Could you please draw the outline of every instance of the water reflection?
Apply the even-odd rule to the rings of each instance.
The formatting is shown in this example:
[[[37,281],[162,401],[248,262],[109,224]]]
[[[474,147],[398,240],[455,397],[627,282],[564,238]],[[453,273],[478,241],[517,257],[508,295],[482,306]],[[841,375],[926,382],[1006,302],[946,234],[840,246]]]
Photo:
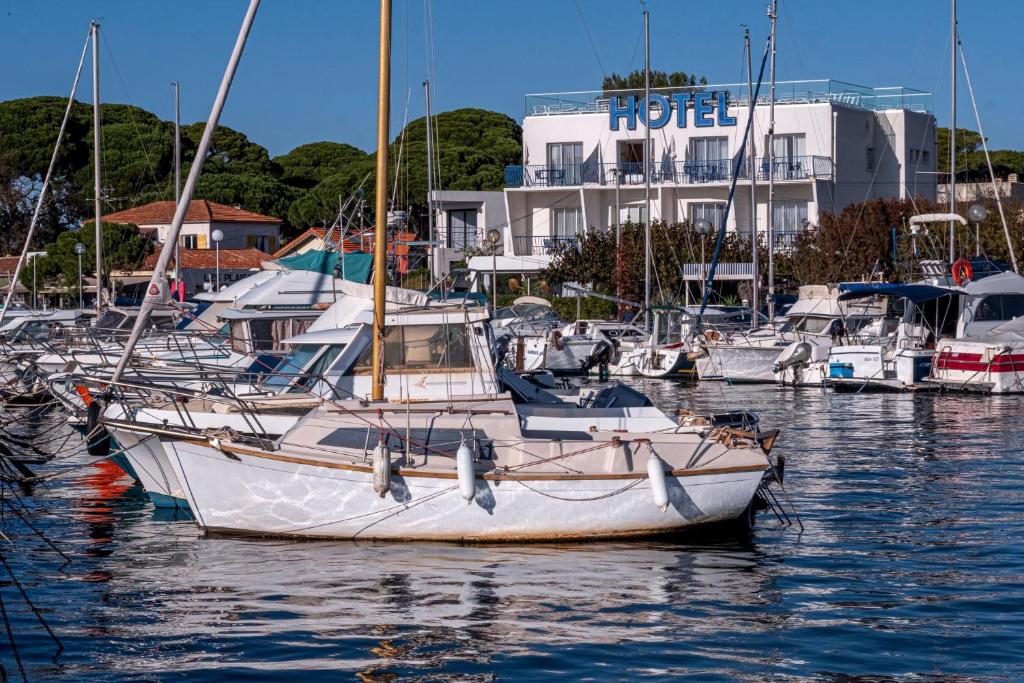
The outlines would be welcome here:
[[[87,468],[32,495],[42,525],[75,559],[63,573],[47,548],[16,532],[12,562],[32,587],[67,646],[57,665],[48,663],[42,637],[25,614],[14,614],[35,678],[114,680],[177,677],[188,679],[333,677],[339,671],[367,680],[424,679],[691,677],[695,679],[868,680],[914,677],[921,680],[1012,678],[1024,668],[1024,618],[1014,606],[1024,601],[1022,409],[1023,398],[832,394],[818,390],[639,382],[663,407],[713,411],[750,407],[783,432],[776,448],[788,458],[787,486],[807,529],[800,535],[763,517],[753,537],[715,542],[693,537],[671,542],[570,545],[492,546],[266,542],[201,537],[187,515],[155,512],[130,481],[107,468]]]

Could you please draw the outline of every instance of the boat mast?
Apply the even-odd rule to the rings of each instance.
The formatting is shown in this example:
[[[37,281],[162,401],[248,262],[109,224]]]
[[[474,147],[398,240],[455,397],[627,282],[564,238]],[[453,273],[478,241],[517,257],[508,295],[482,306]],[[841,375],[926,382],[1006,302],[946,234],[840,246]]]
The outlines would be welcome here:
[[[374,315],[372,357],[372,400],[379,401],[384,399],[383,351],[386,274],[387,187],[390,92],[391,0],[380,0],[380,11],[378,101],[375,206],[375,226],[373,258],[374,272]]]
[[[156,305],[165,303],[166,272],[173,249],[172,245],[176,243],[185,218],[187,208],[194,194],[196,186],[217,126],[259,5],[261,0],[250,0],[246,13],[197,149],[168,233],[157,260],[138,315],[111,379],[115,383],[120,380],[141,334],[147,324],[151,312]]]
[[[644,81],[644,110],[645,144],[643,157],[645,185],[645,229],[644,233],[645,257],[644,297],[645,317],[649,327],[651,323],[650,306],[651,250],[651,174],[650,89],[650,51],[649,28],[649,11],[645,8],[643,12],[645,52]],[[652,343],[656,335],[652,329],[651,339]]]
[[[751,305],[752,309],[751,328],[756,330],[759,326],[760,294],[757,216],[756,150],[755,138],[752,134],[750,138],[749,161],[751,194],[750,199],[751,204],[750,209],[752,260],[752,280]],[[749,28],[744,30],[744,44],[746,57],[749,110],[750,127],[753,131],[756,102],[753,95],[752,62]]]
[[[951,214],[956,214],[956,140],[957,94],[957,70],[958,66],[957,57],[957,17],[956,0],[951,0],[951,122],[949,139],[950,153],[949,208]],[[949,263],[952,264],[956,260],[955,239],[955,230],[956,222],[951,220],[949,224]]]
[[[774,246],[774,174],[775,166],[774,143],[776,71],[776,48],[777,0],[773,0],[769,11],[770,25],[770,77],[769,100],[769,121],[767,141],[768,173],[767,232],[768,262],[768,310],[769,318],[773,323],[775,319]]]
[[[84,45],[68,101],[51,158],[38,195],[23,247],[12,278],[3,306],[0,310],[0,325],[5,316],[11,305],[16,287],[30,247],[57,161],[61,144],[72,110],[91,38],[91,29]]]
[[[430,83],[429,79],[423,82],[425,94],[426,118],[425,118],[427,142],[427,181],[428,195],[427,199],[428,217],[428,239],[430,243],[429,276],[428,289],[433,286],[435,278],[435,259],[438,253],[437,245],[433,244],[435,240],[435,222],[433,198],[433,138],[431,112]]]
[[[94,164],[94,202],[96,273],[96,299],[95,306],[97,310],[101,310],[103,303],[103,255],[104,251],[103,238],[102,211],[101,169],[101,119],[99,95],[100,88],[99,81],[99,51],[98,47],[99,31],[99,23],[94,20],[91,24],[92,45],[93,105],[93,121],[94,129],[93,142]]]
[[[176,205],[180,202],[181,192],[181,179],[180,175],[181,169],[180,108],[180,85],[178,81],[172,83],[175,90],[174,148],[175,182],[175,201]],[[174,261],[175,259],[174,277],[175,287],[178,292],[181,299],[184,299],[180,283],[180,251],[178,241],[175,241]]]

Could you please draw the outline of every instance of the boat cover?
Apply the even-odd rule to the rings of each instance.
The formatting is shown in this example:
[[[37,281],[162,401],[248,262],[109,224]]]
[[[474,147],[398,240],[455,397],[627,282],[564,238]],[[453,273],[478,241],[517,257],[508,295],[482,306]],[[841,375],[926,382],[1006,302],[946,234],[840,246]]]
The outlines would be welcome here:
[[[841,283],[838,288],[842,292],[839,298],[842,301],[868,297],[874,295],[895,297],[908,299],[915,303],[933,300],[944,296],[962,294],[960,290],[920,284],[876,283]]]

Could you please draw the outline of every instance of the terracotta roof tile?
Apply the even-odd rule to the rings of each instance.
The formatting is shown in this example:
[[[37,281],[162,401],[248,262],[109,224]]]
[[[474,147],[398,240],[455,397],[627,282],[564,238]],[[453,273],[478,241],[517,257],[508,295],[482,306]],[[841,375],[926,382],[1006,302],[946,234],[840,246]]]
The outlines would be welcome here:
[[[0,274],[13,274],[16,268],[19,256],[4,256],[0,258]]]
[[[321,227],[311,227],[290,240],[276,251],[271,257],[275,259],[287,256],[307,242],[316,239],[324,239],[327,231]]]
[[[271,260],[271,255],[255,248],[237,249],[222,249],[220,251],[220,266],[222,270],[231,269],[248,269],[259,268],[263,261]],[[179,249],[182,269],[216,269],[216,249]],[[152,270],[156,263],[159,253],[153,252],[146,257],[143,264],[142,270]],[[174,260],[172,256],[169,262],[169,269],[173,268]]]
[[[185,223],[206,223],[210,222],[227,223],[282,223],[281,219],[263,215],[238,208],[206,200],[192,200],[186,213]],[[176,206],[175,201],[158,201],[105,215],[104,220],[112,222],[138,224],[143,225],[168,224],[172,222]],[[92,222],[91,218],[85,222]]]

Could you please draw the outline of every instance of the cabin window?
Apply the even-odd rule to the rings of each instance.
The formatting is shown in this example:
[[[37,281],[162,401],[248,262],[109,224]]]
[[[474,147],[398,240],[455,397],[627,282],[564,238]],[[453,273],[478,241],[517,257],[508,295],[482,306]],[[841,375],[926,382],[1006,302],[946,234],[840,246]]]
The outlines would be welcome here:
[[[384,362],[386,371],[400,372],[407,371],[414,372],[418,371],[471,370],[474,366],[465,325],[451,324],[415,325],[394,326],[386,329],[384,343]],[[366,346],[355,367],[357,375],[371,372],[372,346]]]
[[[291,352],[274,368],[273,373],[267,377],[264,384],[268,387],[281,388],[287,386],[303,369],[323,346],[314,344],[303,344],[294,346]]]
[[[1024,294],[999,294],[986,296],[978,305],[975,310],[974,321],[1004,321],[1013,319],[1024,315]]]
[[[176,328],[177,322],[172,316],[155,316],[151,318],[151,328],[159,330],[172,330]]]
[[[256,319],[231,321],[231,349],[243,353],[254,351],[279,351],[286,347],[281,342],[288,338],[305,332],[311,323],[310,319]],[[248,323],[249,331],[247,340],[245,328]]]

